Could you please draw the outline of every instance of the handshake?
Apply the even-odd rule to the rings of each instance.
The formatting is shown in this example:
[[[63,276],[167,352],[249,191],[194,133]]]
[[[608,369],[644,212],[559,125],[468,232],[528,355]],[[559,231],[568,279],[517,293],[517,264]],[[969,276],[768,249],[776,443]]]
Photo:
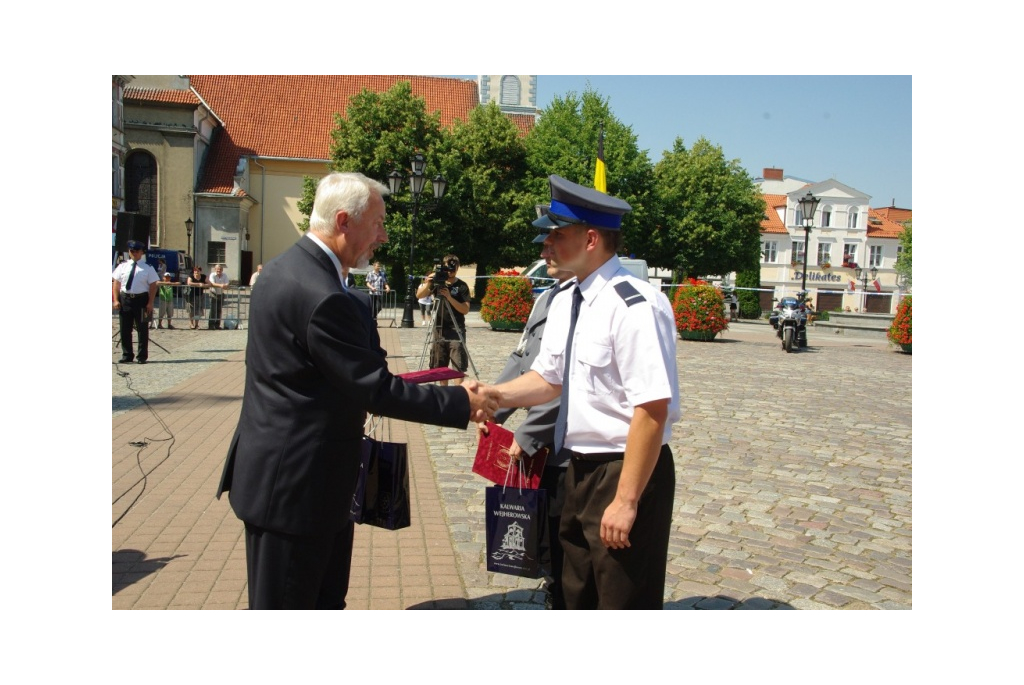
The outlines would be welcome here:
[[[494,386],[485,384],[473,379],[469,379],[460,386],[468,392],[470,404],[470,422],[481,423],[488,420],[493,420],[495,413],[498,409],[502,396],[501,392]]]

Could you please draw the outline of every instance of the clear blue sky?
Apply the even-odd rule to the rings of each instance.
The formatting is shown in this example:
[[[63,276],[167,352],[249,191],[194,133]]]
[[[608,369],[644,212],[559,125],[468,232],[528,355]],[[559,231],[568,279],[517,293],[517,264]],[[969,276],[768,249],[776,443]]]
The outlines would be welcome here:
[[[646,150],[655,164],[679,136],[687,148],[702,136],[722,149],[727,159],[737,159],[752,177],[760,177],[765,167],[782,168],[786,174],[814,182],[833,178],[870,196],[872,207],[896,206],[912,209],[912,93],[911,76],[542,76],[538,76],[538,106],[545,108],[554,97],[585,90],[588,82],[599,95],[608,99],[610,110],[619,121],[632,128],[641,150]]]

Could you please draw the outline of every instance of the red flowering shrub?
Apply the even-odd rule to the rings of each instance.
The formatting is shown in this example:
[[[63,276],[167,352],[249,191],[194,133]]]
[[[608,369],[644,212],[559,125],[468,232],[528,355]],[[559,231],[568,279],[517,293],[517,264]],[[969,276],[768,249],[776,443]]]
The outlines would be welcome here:
[[[678,331],[694,331],[716,334],[728,328],[728,323],[724,313],[724,297],[720,291],[703,280],[687,279],[687,283],[676,290],[673,300],[676,327]]]
[[[481,317],[484,322],[490,323],[495,322],[520,326],[525,326],[533,305],[532,286],[530,280],[524,277],[506,275],[499,273],[491,278],[485,295],[481,303]]]
[[[912,299],[910,295],[903,298],[898,306],[897,313],[887,332],[888,339],[895,344],[904,345],[908,345],[912,344]]]

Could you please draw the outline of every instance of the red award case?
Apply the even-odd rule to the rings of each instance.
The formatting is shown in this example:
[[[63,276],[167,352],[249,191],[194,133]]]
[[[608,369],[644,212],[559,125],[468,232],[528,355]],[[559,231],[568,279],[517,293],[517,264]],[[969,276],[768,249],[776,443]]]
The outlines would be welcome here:
[[[520,487],[520,463],[522,467],[523,487],[531,489],[539,488],[546,459],[547,449],[543,448],[530,458],[524,455],[521,461],[511,459],[509,452],[514,436],[512,432],[493,422],[487,422],[488,434],[479,433],[479,441],[472,471],[496,484]]]

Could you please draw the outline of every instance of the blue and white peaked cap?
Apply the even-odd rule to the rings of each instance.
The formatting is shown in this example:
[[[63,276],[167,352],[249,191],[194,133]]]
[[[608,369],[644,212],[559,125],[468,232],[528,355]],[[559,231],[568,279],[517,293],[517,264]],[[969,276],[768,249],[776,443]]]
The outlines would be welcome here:
[[[576,224],[582,224],[610,230],[620,230],[623,215],[632,209],[628,202],[591,188],[579,185],[557,175],[549,175],[551,201],[547,214],[533,222],[534,227],[548,230]]]

